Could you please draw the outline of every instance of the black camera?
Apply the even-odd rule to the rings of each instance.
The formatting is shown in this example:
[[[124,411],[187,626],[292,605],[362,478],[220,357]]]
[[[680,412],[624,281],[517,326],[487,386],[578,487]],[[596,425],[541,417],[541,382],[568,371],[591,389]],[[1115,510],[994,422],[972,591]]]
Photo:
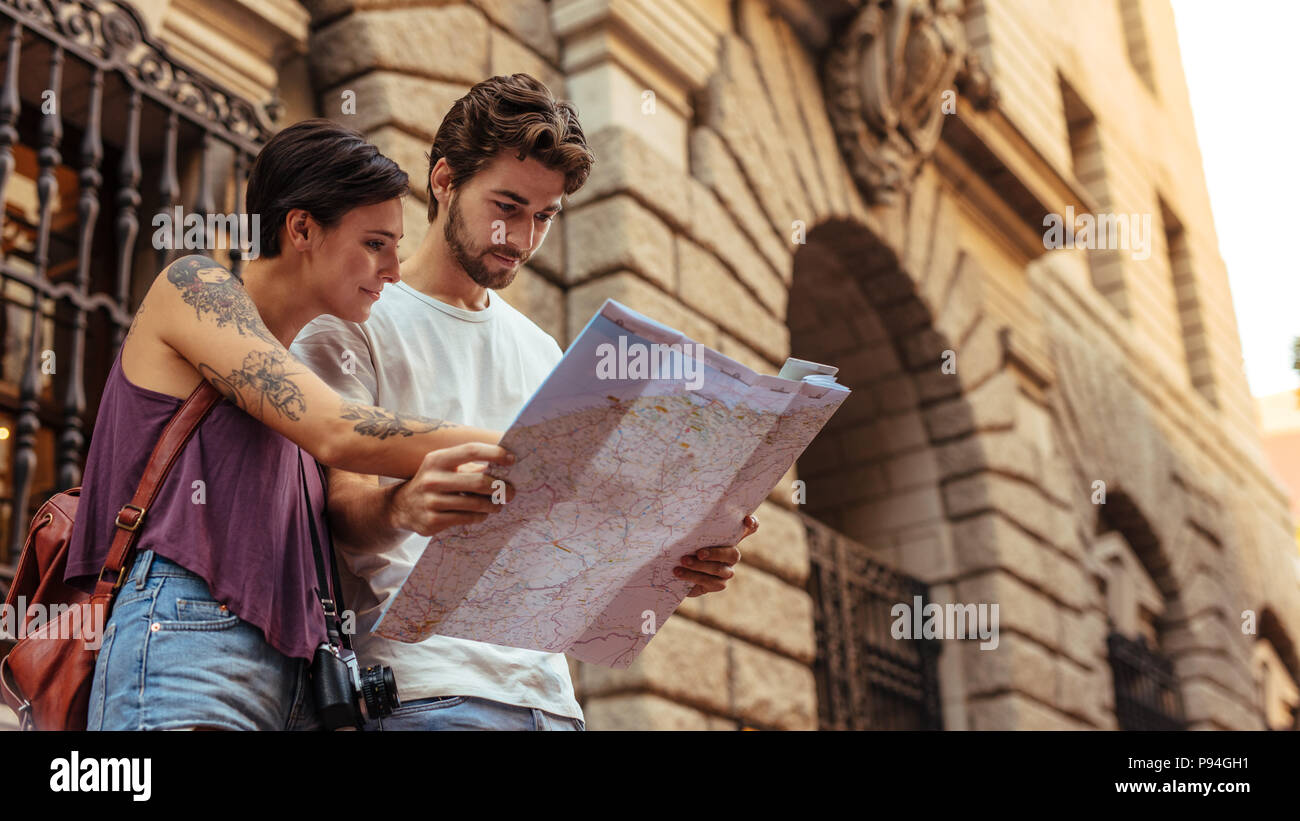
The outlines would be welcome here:
[[[349,650],[341,650],[328,643],[322,643],[316,650],[311,669],[311,677],[318,715],[327,730],[361,729],[365,721],[389,716],[400,704],[394,674],[391,668],[386,666],[373,666],[360,670],[354,654]]]

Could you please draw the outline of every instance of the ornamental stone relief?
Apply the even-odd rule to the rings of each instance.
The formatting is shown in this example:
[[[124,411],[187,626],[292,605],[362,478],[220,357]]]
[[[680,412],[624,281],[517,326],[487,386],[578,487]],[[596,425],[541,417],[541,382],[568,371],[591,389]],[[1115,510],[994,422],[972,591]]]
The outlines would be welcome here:
[[[825,65],[827,107],[836,138],[856,185],[870,204],[894,203],[910,186],[920,168],[937,145],[946,113],[955,111],[955,95],[960,92],[982,109],[994,102],[989,79],[966,41],[963,18],[964,0],[867,0],[848,22],[830,48]]]

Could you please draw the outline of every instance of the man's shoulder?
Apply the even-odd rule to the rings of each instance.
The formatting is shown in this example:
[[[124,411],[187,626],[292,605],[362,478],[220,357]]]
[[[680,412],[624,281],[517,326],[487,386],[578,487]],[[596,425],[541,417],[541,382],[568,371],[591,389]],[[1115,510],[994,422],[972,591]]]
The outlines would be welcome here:
[[[319,315],[308,323],[295,339],[295,343],[319,343],[331,342],[336,345],[348,337],[372,344],[378,339],[385,339],[387,334],[402,334],[414,321],[418,321],[420,311],[412,309],[409,297],[390,285],[384,289],[382,297],[372,307],[368,318],[363,324],[325,314]]]
[[[561,351],[560,346],[553,336],[512,305],[497,291],[493,291],[491,298],[498,303],[503,327],[526,343],[530,344],[539,345],[548,350]]]
[[[366,331],[357,323],[342,319],[330,314],[321,314],[311,320],[299,332],[292,344],[296,346],[303,345],[319,345],[323,343],[341,344],[347,338],[362,339],[366,338]]]

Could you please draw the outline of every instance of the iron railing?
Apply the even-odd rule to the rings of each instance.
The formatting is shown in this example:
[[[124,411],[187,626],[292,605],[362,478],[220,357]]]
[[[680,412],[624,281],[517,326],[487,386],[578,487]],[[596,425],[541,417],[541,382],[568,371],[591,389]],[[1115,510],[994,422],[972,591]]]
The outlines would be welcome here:
[[[1130,639],[1119,633],[1111,633],[1107,639],[1110,665],[1112,670],[1115,694],[1115,709],[1120,730],[1157,731],[1186,730],[1182,700],[1171,660],[1149,647],[1144,637]]]
[[[193,170],[189,211],[202,216],[213,213],[218,201],[239,211],[252,157],[271,132],[264,111],[178,60],[149,35],[132,6],[113,0],[0,0],[0,203],[0,236],[5,237],[0,269],[0,338],[22,352],[21,359],[4,358],[22,377],[0,372],[0,445],[12,446],[8,466],[0,462],[0,502],[8,519],[8,536],[0,535],[0,565],[16,561],[30,517],[49,494],[78,485],[88,428],[87,394],[97,398],[132,316],[132,292],[178,254],[145,241],[153,233],[139,225],[143,204],[166,214],[182,200],[181,177]],[[34,178],[35,198],[26,214],[14,201]],[[75,221],[70,200],[60,189],[76,191]],[[229,262],[238,273],[241,258],[233,251]]]
[[[937,672],[938,641],[929,638],[895,639],[891,633],[893,607],[901,602],[911,607],[917,596],[929,601],[929,587],[872,559],[866,547],[804,515],[811,560],[809,591],[814,601],[817,654],[814,669],[818,691],[820,729],[845,730],[891,730],[942,729]]]

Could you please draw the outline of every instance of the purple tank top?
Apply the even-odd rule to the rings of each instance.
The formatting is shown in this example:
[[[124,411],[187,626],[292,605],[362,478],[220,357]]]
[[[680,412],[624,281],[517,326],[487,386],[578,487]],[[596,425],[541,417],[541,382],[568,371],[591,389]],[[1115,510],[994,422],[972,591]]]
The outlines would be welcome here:
[[[136,543],[137,555],[148,548],[204,578],[216,598],[242,619],[261,629],[268,643],[287,656],[311,660],[316,647],[326,639],[323,614],[316,595],[317,579],[298,465],[299,447],[224,399],[215,406],[181,452],[145,516]],[[114,516],[134,494],[151,451],[182,400],[132,384],[122,372],[120,349],[105,385],[87,458],[78,509],[70,540],[66,581],[89,591],[100,572],[115,533]],[[328,550],[323,493],[315,461],[302,453],[319,537]]]

